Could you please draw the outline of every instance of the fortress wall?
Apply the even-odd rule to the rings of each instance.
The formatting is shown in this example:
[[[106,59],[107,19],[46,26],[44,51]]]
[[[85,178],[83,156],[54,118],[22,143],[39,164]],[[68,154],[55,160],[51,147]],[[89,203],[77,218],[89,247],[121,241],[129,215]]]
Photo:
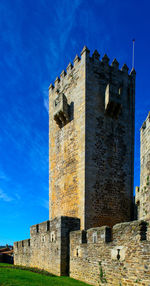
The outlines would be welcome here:
[[[24,266],[29,267],[31,262],[31,250],[30,239],[26,239],[26,240],[19,241],[14,243],[14,264],[16,265],[20,265]]]
[[[55,274],[60,275],[60,270],[61,248],[61,219],[59,218],[60,219],[55,219],[52,221],[50,221],[50,226],[48,230],[47,227],[47,222],[40,223],[39,225],[35,225],[30,228],[31,242],[32,255],[31,256],[31,264],[33,267],[37,267],[51,272]],[[39,227],[38,233],[37,231],[37,227]]]
[[[82,231],[75,231],[70,233],[70,275],[71,277],[88,283],[92,285],[104,285],[107,281],[107,285],[113,285],[117,286],[124,285],[141,285],[150,286],[150,239],[144,235],[146,235],[145,223],[141,221],[134,221],[127,223],[122,223],[115,225],[112,229],[111,236],[108,227],[100,227],[87,230],[87,241],[86,243],[82,241]],[[149,225],[147,225],[148,231],[149,233]]]
[[[59,275],[68,275],[69,271],[69,232],[72,230],[78,230],[80,227],[80,220],[78,219],[66,217],[60,217],[53,220],[44,222],[36,225],[31,226],[30,231],[30,235],[31,239],[18,242],[14,242],[14,250],[15,256],[14,265],[22,265],[30,267],[35,267],[46,270],[54,274]],[[30,246],[28,245],[30,240]]]

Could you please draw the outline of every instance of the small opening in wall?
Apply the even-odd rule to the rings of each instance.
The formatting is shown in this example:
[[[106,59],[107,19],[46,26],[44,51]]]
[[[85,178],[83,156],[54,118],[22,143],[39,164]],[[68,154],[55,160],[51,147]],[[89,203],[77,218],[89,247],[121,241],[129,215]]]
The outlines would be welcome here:
[[[45,236],[42,236],[41,238],[41,242],[45,242]]]
[[[94,233],[93,234],[93,243],[97,243],[97,232],[96,232]]]
[[[117,146],[116,142],[114,142],[113,147],[113,152],[116,153],[117,151]]]
[[[18,247],[18,241],[17,243],[17,249]]]
[[[137,201],[136,206],[136,218],[138,219],[140,216],[140,201]]]
[[[30,239],[28,239],[28,246],[30,246]]]
[[[123,90],[122,86],[120,86],[118,91],[118,95],[121,96],[122,92],[122,88]]]
[[[39,233],[39,225],[36,225],[36,233]]]
[[[117,259],[120,260],[120,249],[117,249]]]
[[[79,256],[79,252],[77,247],[76,252],[76,256],[78,257]]]
[[[22,247],[24,247],[24,241],[22,241]]]
[[[105,241],[106,243],[111,242],[112,239],[111,238],[112,235],[111,228],[107,227],[106,230],[105,237]]]
[[[146,222],[142,222],[140,226],[140,240],[142,241],[147,239],[147,223]]]
[[[50,229],[50,223],[51,222],[47,221],[47,231],[51,230]]]

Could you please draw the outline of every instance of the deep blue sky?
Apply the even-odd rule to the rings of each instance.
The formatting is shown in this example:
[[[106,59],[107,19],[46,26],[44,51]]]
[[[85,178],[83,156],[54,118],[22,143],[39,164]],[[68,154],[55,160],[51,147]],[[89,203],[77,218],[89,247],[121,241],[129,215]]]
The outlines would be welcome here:
[[[135,47],[135,68],[137,73],[136,84],[135,142],[135,185],[139,185],[140,166],[139,161],[140,152],[139,137],[139,130],[150,109],[149,75],[150,65],[149,57],[150,45],[150,0],[141,1],[135,0],[46,0],[0,0],[0,7],[0,245],[29,237],[29,226],[48,219],[48,87],[75,56],[80,53],[85,44],[93,52],[96,48],[102,56],[107,53],[111,62],[116,57],[122,67],[125,62],[131,71],[132,55],[132,38],[136,38]]]

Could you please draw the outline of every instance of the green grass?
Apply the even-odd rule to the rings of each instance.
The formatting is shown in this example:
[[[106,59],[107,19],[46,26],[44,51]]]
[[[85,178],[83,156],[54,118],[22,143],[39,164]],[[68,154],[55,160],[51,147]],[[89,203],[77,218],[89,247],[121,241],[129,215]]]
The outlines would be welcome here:
[[[50,274],[50,273],[42,271],[42,275],[40,270],[32,268],[30,270],[20,269],[20,267],[15,268],[15,266],[8,264],[0,263],[0,286],[75,286],[75,285],[80,286],[84,286],[88,285],[84,283],[70,278],[68,277],[58,277]],[[38,273],[33,273],[35,272],[40,272]]]

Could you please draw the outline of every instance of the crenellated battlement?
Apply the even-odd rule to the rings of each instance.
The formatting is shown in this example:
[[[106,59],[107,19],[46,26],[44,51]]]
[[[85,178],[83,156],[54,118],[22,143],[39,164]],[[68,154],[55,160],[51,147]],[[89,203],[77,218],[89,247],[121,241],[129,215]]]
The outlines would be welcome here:
[[[109,64],[109,59],[107,55],[105,53],[101,60],[100,59],[100,55],[96,49],[90,57],[90,51],[85,45],[81,52],[81,57],[78,56],[80,55],[76,55],[73,61],[73,63],[69,62],[68,67],[67,65],[66,72],[64,69],[61,73],[60,76],[58,76],[54,82],[54,85],[50,84],[49,88],[50,92],[57,89],[62,87],[69,78],[71,74],[76,72],[76,68],[78,68],[81,62],[85,61],[88,65],[88,62],[92,67],[92,64],[94,69],[97,66],[98,71],[100,68],[104,73],[108,72],[114,74],[119,73],[117,74],[121,76],[119,77],[125,77],[125,76],[131,79],[135,78],[136,73],[134,68],[132,69],[130,73],[128,73],[129,69],[126,64],[122,64],[124,65],[119,69],[119,64],[115,57],[111,64]]]
[[[128,236],[128,241],[135,239],[140,242],[141,241],[147,240],[147,230],[148,222],[141,220],[137,220],[139,221],[136,221],[121,223],[114,225],[111,229],[109,226],[105,226],[88,229],[87,231],[82,231],[80,230],[71,232],[70,235],[70,240],[71,244],[78,246],[78,245],[83,244],[103,244],[104,249],[105,248],[105,244],[108,243],[116,244],[121,243],[123,244],[127,242],[127,238]]]
[[[140,278],[141,283],[146,286],[149,286],[149,267],[146,266],[149,261],[150,242],[147,233],[150,229],[148,222],[144,221],[134,221],[132,222],[120,223],[110,228],[106,226],[91,229],[87,230],[87,243],[83,243],[81,239],[82,236],[81,231],[75,231],[70,233],[70,269],[71,277],[91,284],[92,285],[101,285],[101,283],[106,283],[109,285],[126,285],[127,282],[131,285]]]
[[[30,228],[30,234],[33,235],[41,233],[46,233],[50,231],[51,229],[51,225],[49,220],[45,221],[41,223],[34,225],[33,224]]]
[[[16,247],[16,249],[26,247],[24,248],[29,247],[30,247],[30,239],[26,239],[24,240],[19,241],[15,242],[14,243],[14,247]]]

